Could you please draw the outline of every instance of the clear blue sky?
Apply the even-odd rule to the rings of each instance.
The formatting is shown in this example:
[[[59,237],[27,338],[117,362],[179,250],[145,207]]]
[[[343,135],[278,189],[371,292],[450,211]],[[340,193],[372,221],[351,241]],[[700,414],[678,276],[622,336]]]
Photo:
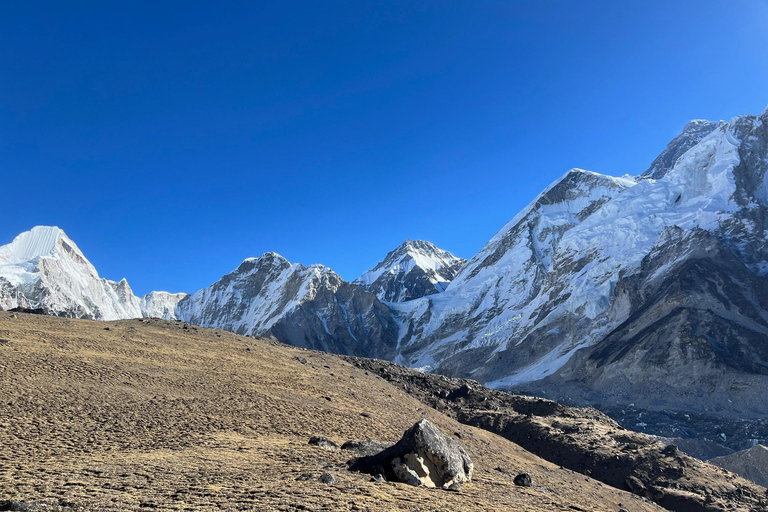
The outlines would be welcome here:
[[[294,262],[327,264],[347,279],[354,279],[407,237],[425,239],[468,258],[549,183],[573,166],[616,175],[641,173],[690,118],[721,119],[744,113],[760,113],[768,104],[768,0],[600,2],[551,1],[313,2],[73,2],[0,1],[0,245],[36,224],[59,225],[73,238],[105,278],[126,278],[138,294],[155,289],[192,292],[211,283],[249,257],[275,250]]]

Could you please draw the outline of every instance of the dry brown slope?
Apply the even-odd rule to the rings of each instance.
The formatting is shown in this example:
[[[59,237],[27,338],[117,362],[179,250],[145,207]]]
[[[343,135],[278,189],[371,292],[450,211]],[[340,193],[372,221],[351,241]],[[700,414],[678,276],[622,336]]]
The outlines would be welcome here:
[[[461,424],[429,408],[388,383],[328,354],[304,351],[274,343],[176,323],[138,320],[106,323],[0,312],[0,365],[0,499],[44,503],[75,510],[309,510],[428,511],[432,510],[587,511],[617,512],[622,505],[631,512],[659,511],[655,505],[544,461],[499,436]],[[345,471],[346,452],[328,452],[306,444],[310,435],[324,434],[339,442],[351,439],[397,440],[405,429],[425,415],[448,434],[459,432],[476,466],[475,480],[457,492],[422,489],[399,484],[370,482],[368,476]],[[527,470],[534,476],[535,488],[518,488],[497,466],[514,473]],[[327,471],[339,476],[339,484],[329,487],[315,478]],[[310,472],[316,476],[305,482],[297,477]]]

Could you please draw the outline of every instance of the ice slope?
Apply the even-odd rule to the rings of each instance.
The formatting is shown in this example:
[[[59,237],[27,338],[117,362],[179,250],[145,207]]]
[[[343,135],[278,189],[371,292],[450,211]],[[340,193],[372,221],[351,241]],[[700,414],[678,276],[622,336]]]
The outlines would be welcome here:
[[[108,320],[141,317],[140,300],[135,297],[126,280],[116,282],[100,278],[95,268],[85,257],[75,243],[58,227],[38,226],[19,235],[10,243],[0,248],[0,309],[10,309],[16,307],[41,308],[51,314],[70,317]]]
[[[459,258],[427,241],[409,239],[388,254],[385,259],[353,282],[376,294],[380,300],[390,302],[402,302],[444,291],[466,260]]]

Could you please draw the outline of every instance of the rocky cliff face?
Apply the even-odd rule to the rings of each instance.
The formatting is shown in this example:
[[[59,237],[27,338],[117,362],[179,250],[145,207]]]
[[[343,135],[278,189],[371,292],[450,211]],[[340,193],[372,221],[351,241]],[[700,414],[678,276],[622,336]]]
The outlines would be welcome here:
[[[237,269],[209,287],[182,299],[176,307],[176,317],[194,324],[228,330],[242,334],[275,336],[278,340],[297,346],[333,352],[391,359],[395,356],[397,325],[386,307],[372,294],[343,280],[331,270],[321,265],[304,266],[299,264],[293,265],[276,253],[268,253],[258,258],[247,259]]]
[[[466,261],[438,248],[430,242],[418,240],[407,240],[388,254],[386,258],[372,269],[352,282],[373,293],[381,300],[387,302],[402,302],[442,292],[455,277]]]

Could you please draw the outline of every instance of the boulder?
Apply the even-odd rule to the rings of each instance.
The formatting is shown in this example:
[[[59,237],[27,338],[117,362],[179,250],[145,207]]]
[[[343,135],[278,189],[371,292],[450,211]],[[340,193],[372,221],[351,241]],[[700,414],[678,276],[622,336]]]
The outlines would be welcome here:
[[[338,444],[337,444],[328,438],[324,436],[312,436],[310,439],[308,444],[313,445],[326,450],[331,451],[339,451],[340,448]]]
[[[529,487],[533,487],[533,482],[532,478],[530,474],[525,472],[517,475],[514,479],[514,484],[518,486]]]
[[[406,483],[417,486],[432,487],[454,490],[472,479],[473,463],[460,443],[443,434],[430,420],[422,419],[405,432],[402,438],[393,446],[373,455],[354,459],[349,462],[349,469],[374,475],[381,474],[388,480]]]

